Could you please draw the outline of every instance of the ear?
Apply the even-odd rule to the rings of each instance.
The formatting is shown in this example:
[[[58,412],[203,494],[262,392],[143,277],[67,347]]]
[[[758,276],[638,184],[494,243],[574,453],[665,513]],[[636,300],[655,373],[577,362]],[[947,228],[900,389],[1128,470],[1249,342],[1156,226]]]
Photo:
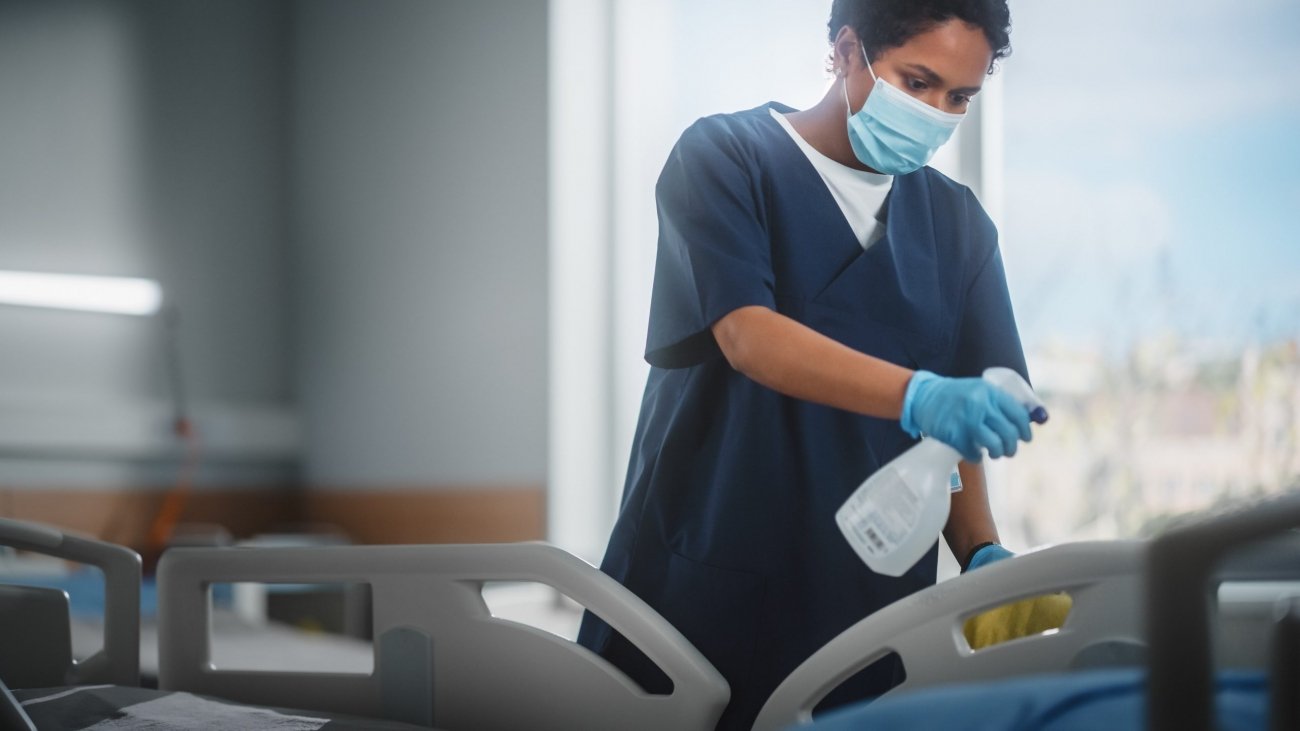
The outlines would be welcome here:
[[[836,35],[832,55],[832,67],[845,74],[865,67],[860,40],[853,28],[849,24],[840,28]]]

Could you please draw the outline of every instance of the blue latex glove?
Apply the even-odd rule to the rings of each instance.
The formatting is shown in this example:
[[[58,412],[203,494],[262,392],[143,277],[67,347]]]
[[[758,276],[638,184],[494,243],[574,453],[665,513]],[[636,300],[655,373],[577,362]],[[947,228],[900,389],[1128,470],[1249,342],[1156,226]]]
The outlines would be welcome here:
[[[921,370],[915,373],[909,382],[905,396],[901,421],[903,429],[913,436],[928,435],[954,448],[969,462],[978,462],[983,458],[982,447],[993,458],[1015,455],[1019,440],[1031,441],[1030,410],[1009,394],[980,378],[946,378]]]
[[[984,546],[976,551],[971,557],[965,569],[966,573],[981,567],[1004,559],[1012,557],[1016,555],[995,542]]]

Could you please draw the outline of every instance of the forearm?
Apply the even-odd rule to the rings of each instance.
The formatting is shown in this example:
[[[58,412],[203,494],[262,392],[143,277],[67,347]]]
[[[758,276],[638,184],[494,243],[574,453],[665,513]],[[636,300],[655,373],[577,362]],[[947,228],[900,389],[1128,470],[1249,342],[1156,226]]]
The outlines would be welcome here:
[[[974,547],[984,542],[998,542],[999,538],[989,503],[983,464],[961,461],[958,467],[963,487],[962,491],[952,494],[950,513],[944,536],[953,554],[959,562],[963,561]]]
[[[789,396],[866,415],[897,420],[901,413],[903,398],[913,371],[852,349],[770,309],[754,306],[735,310],[714,324],[713,333],[731,366],[759,383]]]
[[[765,386],[789,396],[876,417],[898,420],[912,371],[889,362],[861,353],[767,308],[754,306],[737,309],[718,321],[712,329],[720,348],[732,367]],[[950,516],[943,535],[959,562],[978,544],[999,540],[989,503],[982,464],[963,461],[958,465],[964,489],[952,496]]]

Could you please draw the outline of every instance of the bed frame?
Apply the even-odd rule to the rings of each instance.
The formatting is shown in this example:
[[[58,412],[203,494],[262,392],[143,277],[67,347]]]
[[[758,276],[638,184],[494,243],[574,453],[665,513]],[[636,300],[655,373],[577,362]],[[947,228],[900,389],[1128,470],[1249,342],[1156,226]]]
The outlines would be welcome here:
[[[209,694],[246,703],[307,708],[414,723],[443,729],[489,731],[601,729],[710,731],[730,698],[726,681],[684,637],[641,600],[610,577],[558,548],[540,543],[523,544],[293,548],[173,549],[159,563],[159,688]],[[269,583],[366,583],[372,597],[375,658],[373,674],[225,671],[212,666],[209,649],[210,584],[237,581]],[[674,683],[668,695],[649,695],[601,657],[569,640],[529,626],[492,617],[481,595],[482,584],[486,582],[527,581],[547,584],[603,618],[653,660]]]
[[[936,685],[1096,667],[1131,666],[1148,667],[1148,727],[1154,731],[1210,731],[1213,717],[1213,592],[1225,580],[1295,579],[1300,573],[1300,554],[1293,534],[1279,542],[1277,535],[1300,525],[1300,492],[1291,492],[1175,529],[1150,542],[1125,541],[1065,544],[1003,561],[921,591],[860,620],[807,659],[776,690],[760,712],[753,731],[773,731],[812,724],[812,711],[831,690],[872,662],[894,651],[901,657],[908,678],[890,694]],[[1074,604],[1063,626],[1057,631],[972,651],[961,631],[965,619],[1010,601],[1060,591],[1070,593]],[[1277,729],[1300,729],[1300,602],[1280,607],[1272,645],[1272,716]],[[1255,545],[1255,552],[1231,558],[1230,552]],[[1258,664],[1269,666],[1269,657],[1261,657]]]
[[[651,608],[611,578],[554,546],[533,543],[497,545],[280,548],[184,548],[167,551],[159,565],[160,686],[253,704],[314,709],[461,731],[602,729],[706,731],[712,729],[730,697],[726,683],[705,658]],[[908,678],[895,692],[942,684],[1092,667],[1149,664],[1149,727],[1158,731],[1209,731],[1212,678],[1211,591],[1223,578],[1295,578],[1299,553],[1269,549],[1247,563],[1224,566],[1225,553],[1300,525],[1300,493],[1291,493],[1197,524],[1172,530],[1154,542],[1121,541],[1065,544],[992,565],[917,593],[861,620],[813,655],[779,686],[760,713],[754,731],[770,731],[810,723],[818,701],[855,672],[892,651],[901,655]],[[213,667],[210,649],[211,585],[231,583],[368,583],[372,600],[375,669],[372,673],[234,671]],[[138,684],[140,558],[128,549],[32,524],[0,518],[0,543],[101,567],[108,582],[104,649],[82,663],[73,663],[60,641],[45,673],[65,685]],[[507,581],[545,583],[597,614],[645,652],[674,682],[670,695],[648,694],[606,661],[571,641],[529,626],[493,617],[482,598],[483,583]],[[966,618],[1011,601],[1057,591],[1069,592],[1074,605],[1060,630],[973,651],[961,631]],[[1279,611],[1273,716],[1281,728],[1300,728],[1300,601]],[[40,656],[49,639],[0,632],[0,649]],[[0,721],[23,713],[0,683]],[[0,586],[25,600],[41,590]]]

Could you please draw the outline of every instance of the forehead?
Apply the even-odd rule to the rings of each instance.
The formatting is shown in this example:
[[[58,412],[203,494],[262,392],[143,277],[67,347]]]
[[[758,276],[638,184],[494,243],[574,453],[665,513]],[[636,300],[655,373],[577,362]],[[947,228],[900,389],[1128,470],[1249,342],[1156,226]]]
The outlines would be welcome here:
[[[880,58],[896,63],[919,64],[928,67],[943,77],[944,81],[955,86],[981,86],[992,61],[992,51],[982,30],[977,26],[970,25],[958,19],[950,19],[932,29],[912,37],[901,46],[883,51]]]

